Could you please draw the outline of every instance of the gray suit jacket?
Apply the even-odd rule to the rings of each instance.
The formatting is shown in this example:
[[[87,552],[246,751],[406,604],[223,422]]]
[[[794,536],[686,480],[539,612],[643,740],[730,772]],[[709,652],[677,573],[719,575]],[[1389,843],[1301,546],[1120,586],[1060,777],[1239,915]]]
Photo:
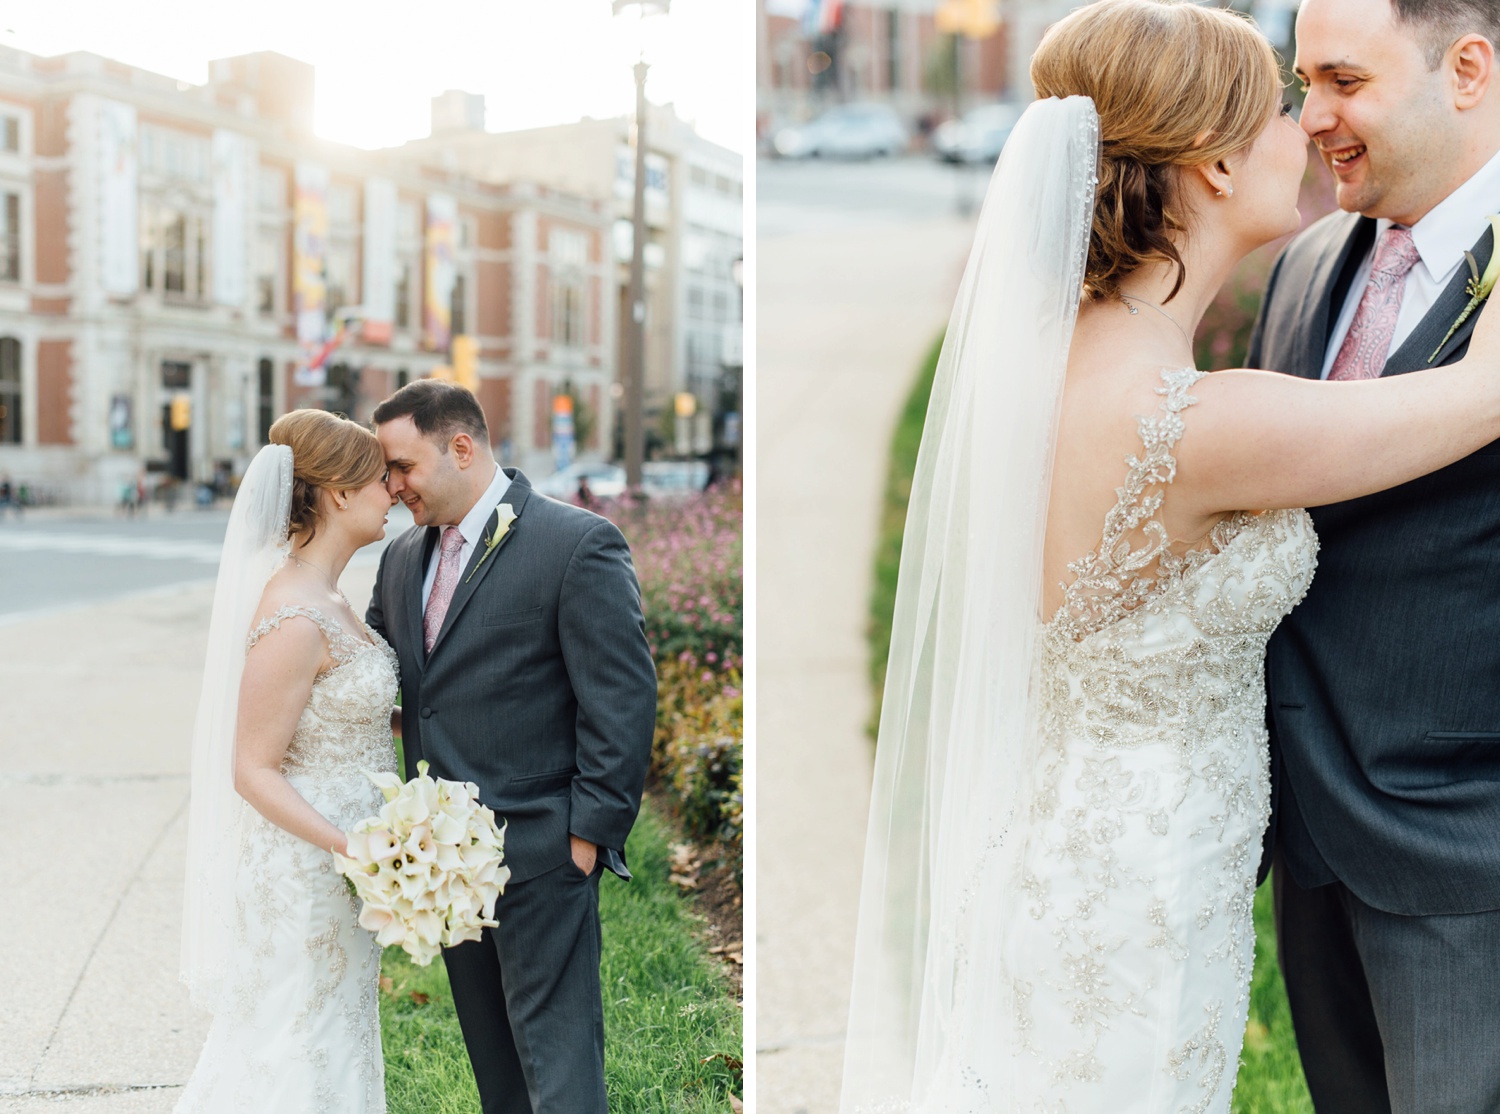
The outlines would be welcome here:
[[[1444,469],[1384,492],[1310,510],[1321,542],[1318,571],[1305,599],[1278,628],[1268,646],[1267,686],[1273,760],[1273,823],[1266,850],[1278,839],[1291,875],[1304,888],[1341,880],[1368,906],[1403,915],[1467,913],[1500,908],[1500,441]],[[1341,212],[1322,219],[1290,244],[1276,263],[1251,343],[1248,364],[1311,378],[1320,376],[1329,337],[1361,260],[1374,240],[1375,221]],[[1464,356],[1478,313],[1443,340],[1467,302],[1468,267],[1463,267],[1410,337],[1388,357],[1383,376],[1454,362]],[[1488,229],[1472,249],[1482,270],[1495,247]]]
[[[477,783],[483,801],[507,824],[506,857],[516,883],[558,867],[570,857],[569,833],[621,852],[638,811],[652,743],[656,710],[656,674],[645,636],[640,592],[627,544],[617,527],[599,515],[537,495],[519,470],[505,469],[512,483],[504,499],[518,516],[487,561],[477,545],[459,582],[430,656],[424,652],[422,582],[440,529],[413,529],[390,545],[382,558],[366,621],[395,648],[401,663],[403,739],[408,777],[425,758],[433,776]],[[606,864],[628,878],[623,859],[600,852]],[[492,514],[484,532],[490,537],[497,518]]]

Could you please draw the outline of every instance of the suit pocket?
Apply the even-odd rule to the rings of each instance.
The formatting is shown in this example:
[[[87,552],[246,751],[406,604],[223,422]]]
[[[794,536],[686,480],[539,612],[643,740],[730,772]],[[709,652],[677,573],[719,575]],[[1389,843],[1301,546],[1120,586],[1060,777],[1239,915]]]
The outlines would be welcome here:
[[[1384,788],[1408,792],[1438,789],[1459,783],[1500,781],[1500,732],[1461,732],[1433,731],[1425,734],[1420,745],[1408,753],[1378,761],[1371,768],[1372,777]]]
[[[523,609],[488,613],[484,618],[484,625],[494,627],[514,626],[539,621],[542,617],[544,609],[540,606]]]
[[[577,771],[571,767],[567,769],[515,777],[508,779],[507,786],[512,789],[522,789],[529,794],[533,794],[570,788],[573,780],[577,775]]]

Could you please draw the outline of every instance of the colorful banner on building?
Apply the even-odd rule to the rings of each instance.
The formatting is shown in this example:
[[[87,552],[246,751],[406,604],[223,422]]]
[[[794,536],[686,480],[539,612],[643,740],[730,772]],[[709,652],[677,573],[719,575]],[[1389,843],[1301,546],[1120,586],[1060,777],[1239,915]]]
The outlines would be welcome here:
[[[447,195],[434,194],[428,197],[426,208],[424,310],[423,317],[425,346],[432,351],[446,351],[451,337],[451,302],[456,273],[456,233],[457,211],[455,199]]]
[[[100,177],[101,284],[106,293],[118,295],[133,295],[139,287],[138,182],[137,114],[134,105],[104,99],[98,104]]]
[[[393,182],[378,177],[366,180],[364,191],[363,293],[364,320],[363,333],[367,340],[389,340],[394,324],[396,269],[396,225],[397,189]]]
[[[255,144],[250,138],[235,132],[219,129],[214,132],[212,143],[212,163],[214,204],[212,230],[213,260],[213,299],[216,304],[238,307],[245,305],[249,292],[250,228],[257,161]]]
[[[293,259],[293,296],[298,338],[303,344],[324,341],[327,327],[327,290],[325,272],[329,225],[327,199],[329,177],[327,169],[315,164],[298,162],[295,172]]]

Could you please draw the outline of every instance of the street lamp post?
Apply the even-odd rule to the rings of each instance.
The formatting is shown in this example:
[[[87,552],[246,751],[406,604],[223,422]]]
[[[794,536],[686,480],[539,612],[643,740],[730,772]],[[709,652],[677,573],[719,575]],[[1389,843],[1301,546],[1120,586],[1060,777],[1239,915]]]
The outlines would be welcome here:
[[[634,493],[641,487],[644,443],[645,323],[646,311],[644,273],[644,256],[647,231],[645,211],[646,167],[646,103],[645,86],[648,67],[643,59],[634,66],[636,85],[636,140],[633,206],[632,253],[629,284],[630,315],[625,398],[625,464],[627,488]]]
[[[643,44],[641,56],[634,66],[636,90],[635,125],[635,161],[632,224],[632,251],[628,296],[629,308],[628,337],[624,383],[624,458],[627,488],[632,492],[640,491],[644,450],[644,410],[646,298],[644,268],[645,245],[648,233],[645,209],[647,166],[647,105],[645,86],[648,71]],[[636,6],[642,22],[648,14],[666,14],[671,0],[612,0],[614,15]]]

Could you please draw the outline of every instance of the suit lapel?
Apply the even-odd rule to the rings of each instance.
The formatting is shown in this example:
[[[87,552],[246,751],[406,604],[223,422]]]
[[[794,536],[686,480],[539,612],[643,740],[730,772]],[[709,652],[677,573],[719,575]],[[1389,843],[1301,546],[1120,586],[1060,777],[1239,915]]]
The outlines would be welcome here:
[[[1360,217],[1353,220],[1342,242],[1335,241],[1315,268],[1309,290],[1314,296],[1307,299],[1301,358],[1297,363],[1298,373],[1305,378],[1320,379],[1332,331],[1346,301],[1355,275],[1373,243],[1376,222],[1372,219]]]
[[[435,639],[432,654],[436,653],[471,598],[497,563],[517,532],[522,526],[522,519],[531,489],[519,472],[509,473],[513,479],[500,505],[509,505],[516,517],[493,551],[486,557],[486,539],[492,537],[498,521],[498,505],[487,520],[479,543],[475,547],[455,589],[442,625]]]
[[[1454,350],[1467,341],[1478,320],[1478,309],[1444,340],[1470,299],[1468,286],[1471,276],[1467,264],[1463,263],[1437,300],[1399,349],[1388,357],[1382,372],[1382,377],[1441,365]],[[1488,226],[1471,250],[1482,275],[1495,248],[1492,229]]]

